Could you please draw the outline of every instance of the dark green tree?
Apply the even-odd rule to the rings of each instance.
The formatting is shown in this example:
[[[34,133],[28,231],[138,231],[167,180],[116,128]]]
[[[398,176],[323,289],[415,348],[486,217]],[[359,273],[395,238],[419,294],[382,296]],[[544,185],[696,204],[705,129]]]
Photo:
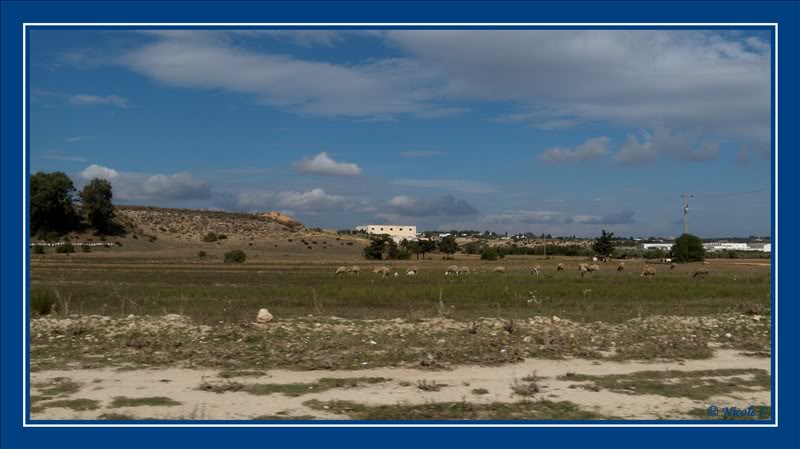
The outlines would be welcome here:
[[[424,260],[426,254],[435,251],[436,247],[436,242],[432,240],[429,239],[425,240],[419,240],[419,251],[422,255]]]
[[[437,247],[440,252],[446,255],[449,260],[452,256],[452,254],[456,253],[459,249],[459,247],[454,236],[448,236],[444,237],[438,242]]]
[[[113,195],[111,183],[104,179],[94,178],[80,191],[80,199],[85,213],[90,225],[99,232],[104,234],[110,232],[115,212],[112,202]]]
[[[592,249],[599,255],[606,256],[610,256],[614,248],[613,242],[614,234],[615,233],[611,232],[607,233],[603,228],[601,237],[596,238],[593,244]]]
[[[394,246],[394,253],[397,253],[397,245],[388,234],[381,234],[379,235],[374,235],[370,236],[371,240],[369,244],[364,249],[362,253],[365,259],[370,260],[380,260],[384,259],[384,254],[390,252],[392,246]]]
[[[480,259],[483,260],[497,260],[499,256],[499,252],[496,248],[487,246],[482,249],[480,253],[481,255]]]
[[[689,234],[683,234],[675,240],[671,252],[673,259],[677,262],[697,262],[705,260],[705,250],[702,244],[702,240],[697,236]]]
[[[62,233],[70,231],[76,226],[78,221],[73,204],[76,190],[72,181],[64,172],[56,172],[50,173],[38,172],[30,177],[30,226],[32,234],[52,232]]]

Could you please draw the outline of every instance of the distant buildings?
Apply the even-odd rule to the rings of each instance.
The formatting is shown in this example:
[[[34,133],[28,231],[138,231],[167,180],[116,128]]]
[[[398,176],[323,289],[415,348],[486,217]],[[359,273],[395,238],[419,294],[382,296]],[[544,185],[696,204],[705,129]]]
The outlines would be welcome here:
[[[376,234],[374,235],[387,234],[395,240],[398,241],[405,239],[412,240],[417,240],[417,230],[416,226],[410,225],[404,225],[382,224],[377,225],[369,224],[371,225],[359,226],[355,228],[358,231],[365,231],[369,234]]]
[[[771,252],[771,243],[744,243],[722,242],[707,242],[702,244],[706,251],[720,251],[724,250],[743,251],[756,251]],[[653,250],[657,249],[670,251],[674,243],[645,243],[640,245],[642,250]]]

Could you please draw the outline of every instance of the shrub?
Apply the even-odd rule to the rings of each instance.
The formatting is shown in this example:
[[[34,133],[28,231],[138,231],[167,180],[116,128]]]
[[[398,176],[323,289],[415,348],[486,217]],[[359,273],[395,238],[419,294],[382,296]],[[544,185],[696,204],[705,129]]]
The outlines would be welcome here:
[[[123,245],[123,243],[119,241],[115,241],[115,245],[118,246],[122,247]]]
[[[497,260],[499,256],[499,254],[496,248],[492,247],[487,247],[482,250],[480,259],[483,260],[491,260],[489,261]]]
[[[226,239],[227,239],[227,235],[222,233],[218,234],[217,235],[217,239],[221,240]]]
[[[671,251],[673,259],[677,262],[697,262],[705,260],[705,250],[699,237],[689,234],[684,234],[676,239]]]
[[[67,242],[56,247],[56,252],[59,253],[69,254],[70,253],[75,253],[75,249],[73,245],[71,243]]]
[[[138,235],[137,234],[133,234],[132,237],[134,239],[138,239]]]
[[[30,303],[31,311],[36,313],[39,316],[47,315],[54,311],[57,303],[55,295],[50,290],[31,290]]]
[[[245,263],[247,255],[241,250],[233,250],[228,252],[224,254],[224,263]]]
[[[91,252],[91,247],[84,245],[82,247],[81,245],[82,251],[82,252],[87,253]]]
[[[218,238],[217,234],[213,232],[209,232],[209,233],[205,235],[202,239],[205,242],[215,242],[219,239]]]
[[[32,253],[35,254],[45,254],[45,250],[43,246],[37,246],[39,245],[32,247]]]
[[[203,258],[206,257],[207,253],[206,252],[201,250],[201,251],[198,252],[198,256],[199,258]]]

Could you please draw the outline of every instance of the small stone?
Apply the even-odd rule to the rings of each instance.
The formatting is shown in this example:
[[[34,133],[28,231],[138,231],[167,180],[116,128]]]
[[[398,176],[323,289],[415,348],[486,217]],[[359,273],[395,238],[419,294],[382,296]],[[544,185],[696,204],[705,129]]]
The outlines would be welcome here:
[[[553,322],[559,322],[561,321],[559,317],[557,316],[553,316],[552,319]]]
[[[727,338],[732,338],[732,334],[728,333],[726,333],[725,336]]]
[[[373,340],[371,340],[370,339],[369,344],[374,345],[375,345],[378,343]]]
[[[528,343],[531,341],[531,337],[530,336],[526,336],[523,338],[523,342]]]
[[[270,322],[273,318],[273,314],[269,313],[268,309],[260,309],[257,316],[256,322],[262,324]]]

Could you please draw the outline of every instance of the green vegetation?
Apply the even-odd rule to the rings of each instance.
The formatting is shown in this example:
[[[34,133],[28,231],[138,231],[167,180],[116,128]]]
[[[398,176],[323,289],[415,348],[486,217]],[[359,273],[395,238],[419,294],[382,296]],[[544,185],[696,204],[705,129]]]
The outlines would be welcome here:
[[[31,252],[38,255],[45,254],[45,248],[42,246],[37,245],[32,247]]]
[[[241,250],[236,249],[225,253],[224,256],[224,263],[244,263],[247,258],[246,254]]]
[[[588,382],[586,387],[595,391],[602,389],[610,390],[615,392],[631,394],[652,394],[670,397],[684,397],[697,400],[704,400],[714,396],[725,395],[744,390],[768,390],[770,386],[770,376],[767,371],[756,369],[719,369],[715,370],[679,371],[643,371],[627,374],[596,376],[570,373],[558,379],[579,382]]]
[[[32,403],[31,412],[34,413],[40,412],[48,408],[68,408],[77,411],[85,411],[96,410],[100,408],[99,401],[87,399],[64,399],[60,400],[41,402],[37,401],[35,407]]]
[[[452,255],[459,251],[459,247],[454,236],[448,236],[440,239],[437,244],[437,248],[441,253],[445,254],[448,259],[452,258]]]
[[[77,216],[73,206],[76,190],[71,179],[63,172],[46,173],[38,172],[30,177],[30,227],[32,235],[47,233],[60,233],[72,230],[77,222]]]
[[[113,196],[111,183],[107,180],[94,178],[83,189],[80,193],[80,198],[84,213],[86,214],[89,224],[96,230],[101,233],[110,233],[115,212],[112,202]]]
[[[31,291],[30,299],[31,313],[37,316],[43,316],[48,315],[55,310],[56,304],[56,296],[51,290],[37,289]]]
[[[75,249],[73,244],[69,242],[66,242],[56,247],[56,252],[62,254],[66,254],[75,253]]]
[[[596,239],[592,246],[593,251],[597,254],[603,256],[610,256],[614,249],[614,232],[607,233],[603,228],[601,236]]]
[[[470,391],[475,395],[484,395],[489,394],[489,390],[488,390],[484,388],[477,388]]]
[[[689,234],[683,234],[675,240],[671,252],[672,257],[675,261],[680,263],[687,262],[700,262],[705,260],[705,250],[703,246],[702,241],[699,237]]]
[[[492,247],[486,247],[481,250],[480,255],[480,260],[486,260],[493,261],[499,258],[504,258],[505,254],[500,253],[496,248]]]
[[[114,397],[111,403],[108,407],[112,408],[146,406],[174,406],[181,405],[181,403],[170,398],[161,396],[151,397],[131,398],[120,396]]]
[[[449,402],[429,403],[418,405],[390,405],[370,406],[348,401],[326,401],[311,400],[304,403],[308,407],[347,416],[352,419],[367,420],[569,420],[614,419],[610,417],[605,417],[594,412],[580,409],[576,404],[566,401],[555,402],[546,400],[505,403],[477,404],[466,402]]]
[[[207,254],[206,252],[201,250],[201,251],[198,252],[198,257],[201,258],[205,258]]]
[[[297,397],[305,394],[316,393],[332,389],[345,388],[355,388],[367,384],[374,384],[384,382],[390,380],[382,377],[358,377],[354,378],[322,378],[313,383],[269,384],[245,384],[230,381],[219,383],[203,382],[197,389],[218,393],[222,393],[230,391],[241,391],[256,395],[267,395],[279,393],[291,397]]]
[[[218,237],[216,233],[214,232],[209,232],[202,238],[203,242],[214,242],[218,241]]]

